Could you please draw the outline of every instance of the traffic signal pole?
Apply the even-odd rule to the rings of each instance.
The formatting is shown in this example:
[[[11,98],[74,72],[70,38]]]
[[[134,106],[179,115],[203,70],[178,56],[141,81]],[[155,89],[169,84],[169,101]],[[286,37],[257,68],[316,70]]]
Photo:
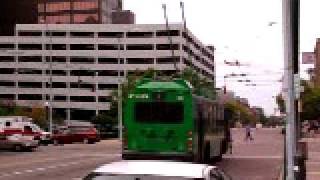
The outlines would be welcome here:
[[[295,83],[299,83],[299,60],[298,62],[299,47],[299,0],[283,0],[283,36],[284,58],[285,72],[287,93],[286,102],[286,110],[287,114],[286,118],[286,140],[285,138],[286,146],[285,165],[286,169],[285,174],[286,180],[296,180],[295,173],[295,158],[297,154],[297,140],[298,120],[297,105],[298,93],[295,88]]]

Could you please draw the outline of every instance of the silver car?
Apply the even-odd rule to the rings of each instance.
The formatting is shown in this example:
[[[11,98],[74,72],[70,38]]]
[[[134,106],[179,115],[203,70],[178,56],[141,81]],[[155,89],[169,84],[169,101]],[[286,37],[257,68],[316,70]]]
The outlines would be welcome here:
[[[36,139],[35,141],[33,136],[24,136],[20,134],[16,134],[10,135],[0,134],[0,149],[11,149],[17,151],[28,150],[32,150],[38,147],[39,143],[37,140]]]
[[[197,164],[185,162],[164,161],[144,160],[132,160],[126,161],[113,162],[109,164],[104,165],[98,168],[88,175],[82,180],[186,180],[190,179],[203,180],[230,180],[232,179],[215,166],[212,166],[204,164]]]

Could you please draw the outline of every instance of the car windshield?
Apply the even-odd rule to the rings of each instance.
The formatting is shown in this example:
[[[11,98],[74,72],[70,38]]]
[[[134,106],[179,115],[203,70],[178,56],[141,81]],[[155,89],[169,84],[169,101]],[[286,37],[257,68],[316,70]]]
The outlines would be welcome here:
[[[162,176],[144,175],[121,175],[107,174],[91,173],[86,177],[82,180],[204,180],[204,178],[194,178],[180,177]]]
[[[30,127],[31,127],[33,132],[41,132],[42,130],[40,127],[34,124],[30,125]]]

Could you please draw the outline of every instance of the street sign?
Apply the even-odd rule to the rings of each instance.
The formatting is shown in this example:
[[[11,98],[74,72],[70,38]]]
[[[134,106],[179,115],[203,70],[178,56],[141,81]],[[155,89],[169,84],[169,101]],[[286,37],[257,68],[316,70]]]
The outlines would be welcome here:
[[[314,64],[315,60],[315,56],[314,52],[302,52],[302,64]]]

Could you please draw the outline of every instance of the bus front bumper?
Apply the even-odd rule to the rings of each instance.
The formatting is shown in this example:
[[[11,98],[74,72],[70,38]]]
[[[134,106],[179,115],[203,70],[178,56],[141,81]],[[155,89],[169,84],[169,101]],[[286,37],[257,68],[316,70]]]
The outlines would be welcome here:
[[[192,153],[182,153],[168,152],[163,153],[155,152],[143,152],[127,151],[127,150],[122,152],[122,159],[133,160],[141,159],[142,160],[172,160],[189,161],[193,161],[194,159],[194,157]]]

